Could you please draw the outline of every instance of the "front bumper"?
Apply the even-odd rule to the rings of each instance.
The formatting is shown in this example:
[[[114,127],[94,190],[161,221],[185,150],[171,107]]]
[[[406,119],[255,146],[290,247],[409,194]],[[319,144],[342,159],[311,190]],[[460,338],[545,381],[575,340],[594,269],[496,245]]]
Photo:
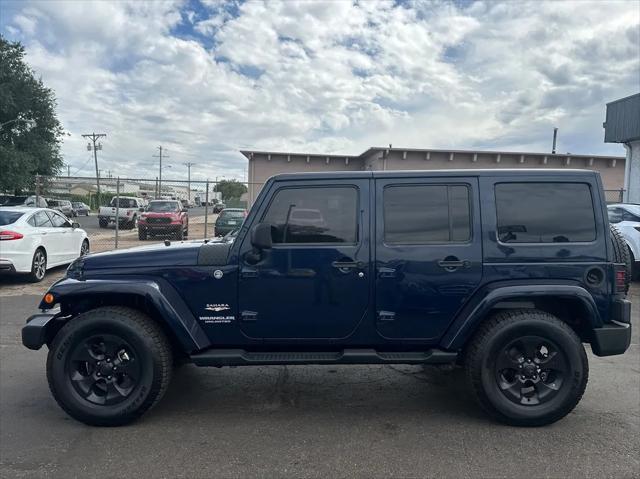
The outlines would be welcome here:
[[[141,230],[151,232],[175,232],[180,230],[184,226],[180,223],[151,223],[153,224],[145,223],[138,223],[138,229]]]
[[[47,342],[48,336],[48,329],[58,312],[51,313],[41,313],[30,316],[27,320],[27,324],[22,329],[22,342],[25,347],[34,350],[38,350]]]

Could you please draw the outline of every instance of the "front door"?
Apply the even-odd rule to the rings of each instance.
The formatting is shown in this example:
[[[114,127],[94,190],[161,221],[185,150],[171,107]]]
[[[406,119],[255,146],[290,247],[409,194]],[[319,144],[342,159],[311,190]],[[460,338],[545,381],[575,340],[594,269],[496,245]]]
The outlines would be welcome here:
[[[452,177],[448,178],[417,178],[381,179],[375,181],[377,210],[376,215],[376,298],[377,330],[381,336],[391,339],[420,339],[435,342],[445,331],[456,313],[480,283],[482,272],[482,259],[478,188],[477,178]]]
[[[291,181],[273,184],[270,195],[271,200],[257,211],[252,227],[259,222],[267,222],[272,225],[272,250],[263,251],[259,261],[247,261],[247,254],[251,251],[250,238],[246,236],[240,250],[239,315],[242,330],[248,337],[275,340],[282,338],[294,339],[345,338],[352,332],[367,313],[369,298],[369,214],[368,209],[369,179],[361,180],[337,180],[329,185],[310,181]]]

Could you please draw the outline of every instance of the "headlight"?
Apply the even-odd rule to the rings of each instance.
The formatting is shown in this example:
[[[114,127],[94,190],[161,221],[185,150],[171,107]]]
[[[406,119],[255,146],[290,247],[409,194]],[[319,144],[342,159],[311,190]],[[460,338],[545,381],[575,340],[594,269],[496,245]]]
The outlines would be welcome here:
[[[67,277],[74,279],[82,279],[83,277],[84,258],[80,257],[71,263],[67,269]]]

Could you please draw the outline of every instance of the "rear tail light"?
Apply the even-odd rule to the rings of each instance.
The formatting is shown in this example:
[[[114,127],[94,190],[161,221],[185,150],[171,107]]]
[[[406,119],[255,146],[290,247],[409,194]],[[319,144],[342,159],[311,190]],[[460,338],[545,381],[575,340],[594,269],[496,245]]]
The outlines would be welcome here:
[[[626,288],[627,280],[626,275],[627,273],[625,265],[615,265],[615,286],[616,292],[622,292],[622,293],[626,292]]]
[[[9,240],[13,240],[22,239],[23,235],[20,233],[12,231],[4,230],[6,231],[0,231],[0,241]]]

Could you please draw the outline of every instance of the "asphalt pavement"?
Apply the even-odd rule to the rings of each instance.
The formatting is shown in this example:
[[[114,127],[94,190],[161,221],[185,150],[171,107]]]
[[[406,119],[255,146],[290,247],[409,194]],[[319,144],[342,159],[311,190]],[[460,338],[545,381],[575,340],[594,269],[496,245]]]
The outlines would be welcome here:
[[[513,428],[490,421],[467,393],[462,372],[412,366],[327,366],[200,368],[188,365],[177,370],[165,398],[136,424],[119,428],[97,428],[85,426],[67,417],[49,394],[45,374],[46,348],[36,352],[25,349],[20,342],[20,329],[27,315],[32,314],[43,291],[25,290],[22,295],[5,285],[0,286],[0,477],[112,478],[307,477],[438,477],[625,478],[640,477],[640,353],[638,327],[634,330],[632,346],[625,355],[599,359],[590,354],[590,380],[584,397],[573,413],[556,424],[541,428]],[[637,325],[640,318],[640,283],[633,288],[633,316]]]

